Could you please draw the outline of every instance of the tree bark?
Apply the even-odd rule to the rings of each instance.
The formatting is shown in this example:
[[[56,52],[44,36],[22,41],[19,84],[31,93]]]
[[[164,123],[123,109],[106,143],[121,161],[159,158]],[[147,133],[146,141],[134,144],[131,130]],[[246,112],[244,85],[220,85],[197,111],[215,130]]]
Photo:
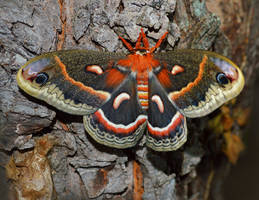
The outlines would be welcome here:
[[[236,144],[238,151],[226,146],[231,141],[225,138],[227,133],[241,137],[249,112],[250,100],[244,97],[252,91],[254,78],[253,72],[258,63],[258,57],[252,52],[253,58],[246,56],[251,48],[256,48],[255,44],[249,41],[249,34],[253,38],[256,32],[255,25],[251,24],[256,12],[254,6],[258,1],[235,0],[231,3],[225,0],[212,1],[198,0],[166,0],[112,0],[108,1],[66,0],[32,1],[0,0],[0,123],[0,175],[4,178],[0,181],[1,187],[0,192],[3,199],[136,199],[144,199],[191,199],[222,199],[222,184],[231,166],[230,161],[235,162],[242,147],[241,140]],[[188,141],[181,149],[173,152],[155,152],[145,147],[145,138],[134,148],[123,150],[114,149],[98,144],[85,132],[81,117],[69,115],[29,96],[19,89],[16,82],[16,72],[28,59],[45,52],[64,49],[89,49],[99,51],[127,51],[117,36],[121,36],[133,43],[137,40],[140,28],[144,29],[152,46],[166,31],[170,31],[162,49],[167,50],[185,48],[210,49],[232,58],[243,69],[248,85],[236,101],[204,118],[188,120]],[[220,118],[226,124],[226,118],[231,120],[232,126],[218,131],[215,127],[215,120]],[[236,113],[242,113],[243,119]]]

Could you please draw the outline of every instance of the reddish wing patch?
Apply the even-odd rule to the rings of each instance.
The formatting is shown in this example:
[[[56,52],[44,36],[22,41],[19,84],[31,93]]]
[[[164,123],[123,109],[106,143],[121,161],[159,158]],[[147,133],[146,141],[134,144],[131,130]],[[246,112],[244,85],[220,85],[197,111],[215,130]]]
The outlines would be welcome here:
[[[161,84],[165,87],[171,87],[171,82],[169,74],[170,74],[168,70],[164,69],[162,69],[157,76],[158,79]]]
[[[110,69],[106,71],[108,72],[107,75],[106,80],[106,84],[111,87],[114,87],[119,85],[124,79],[126,75],[125,75],[116,69]]]
[[[154,136],[159,137],[167,136],[171,133],[170,132],[175,130],[177,126],[181,124],[183,119],[184,119],[184,116],[178,112],[177,112],[173,118],[172,119],[170,123],[165,127],[164,128],[152,127],[152,125],[148,123],[148,126],[147,127],[150,134]]]
[[[115,124],[107,119],[104,114],[102,110],[100,109],[94,113],[95,116],[99,122],[100,123],[108,130],[115,133],[120,134],[128,134],[133,132],[142,124],[146,121],[147,117],[144,115],[139,115],[137,119],[133,122],[131,124],[125,125],[119,124]]]

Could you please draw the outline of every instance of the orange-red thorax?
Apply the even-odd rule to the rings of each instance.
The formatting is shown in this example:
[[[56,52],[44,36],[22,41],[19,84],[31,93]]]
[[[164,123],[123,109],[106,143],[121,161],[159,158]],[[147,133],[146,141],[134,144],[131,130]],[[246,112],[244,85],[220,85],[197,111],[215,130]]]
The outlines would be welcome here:
[[[137,80],[140,79],[147,81],[148,79],[148,72],[152,71],[152,69],[160,65],[159,61],[155,59],[154,58],[152,53],[148,53],[142,54],[137,51],[133,54],[128,55],[127,58],[119,61],[118,64],[122,66],[132,68],[130,69],[134,72],[136,72]]]

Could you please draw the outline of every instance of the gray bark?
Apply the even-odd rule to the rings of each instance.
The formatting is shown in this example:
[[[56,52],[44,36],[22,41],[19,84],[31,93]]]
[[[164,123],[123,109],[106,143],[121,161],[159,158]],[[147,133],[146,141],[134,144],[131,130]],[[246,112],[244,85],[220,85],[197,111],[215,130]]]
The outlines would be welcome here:
[[[244,44],[240,50],[237,45],[247,32],[241,32],[239,36],[229,39],[220,27],[220,18],[208,10],[205,1],[196,0],[192,1],[158,0],[113,0],[109,1],[93,0],[82,0],[72,1],[66,0],[34,1],[0,0],[0,155],[0,176],[5,177],[1,181],[1,191],[3,199],[11,199],[25,195],[24,199],[139,199],[217,199],[221,199],[221,185],[230,165],[222,151],[223,138],[212,134],[205,130],[208,122],[215,114],[201,119],[188,120],[188,130],[189,134],[187,143],[178,151],[162,153],[152,151],[144,146],[145,138],[134,148],[126,150],[113,149],[96,143],[84,130],[81,117],[68,115],[50,106],[27,95],[18,88],[15,77],[17,71],[28,59],[45,52],[63,49],[89,49],[99,51],[127,51],[118,37],[119,35],[134,43],[137,39],[141,27],[145,29],[152,47],[165,31],[169,31],[164,50],[183,48],[209,49],[233,58],[251,79],[246,82],[252,86],[253,77],[251,72],[255,69],[246,67],[247,61],[238,56],[245,54],[247,46],[256,46],[252,44]],[[252,3],[247,1],[242,9],[246,17],[243,22],[248,24],[253,16],[249,15]],[[248,92],[244,91],[235,107],[244,106],[250,102],[243,103],[244,95]],[[237,123],[235,129],[238,134],[242,132]],[[258,57],[248,62],[255,62]]]

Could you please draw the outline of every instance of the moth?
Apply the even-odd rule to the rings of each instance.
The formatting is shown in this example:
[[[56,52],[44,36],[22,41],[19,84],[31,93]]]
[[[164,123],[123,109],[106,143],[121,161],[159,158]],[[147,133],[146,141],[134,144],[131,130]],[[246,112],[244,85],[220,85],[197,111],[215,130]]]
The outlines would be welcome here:
[[[240,69],[230,60],[225,57],[210,51],[189,49],[154,53],[165,38],[167,33],[160,38],[154,47],[149,47],[149,42],[142,29],[134,49],[125,39],[120,38],[129,50],[130,54],[120,53],[91,51],[83,50],[66,50],[47,53],[31,59],[19,69],[17,76],[17,82],[20,88],[30,95],[44,101],[62,111],[75,115],[82,115],[85,129],[97,142],[108,146],[122,149],[134,146],[146,131],[146,145],[156,151],[169,151],[176,150],[187,141],[187,132],[186,117],[194,118],[201,117],[210,113],[227,101],[237,96],[244,87],[244,78]]]

